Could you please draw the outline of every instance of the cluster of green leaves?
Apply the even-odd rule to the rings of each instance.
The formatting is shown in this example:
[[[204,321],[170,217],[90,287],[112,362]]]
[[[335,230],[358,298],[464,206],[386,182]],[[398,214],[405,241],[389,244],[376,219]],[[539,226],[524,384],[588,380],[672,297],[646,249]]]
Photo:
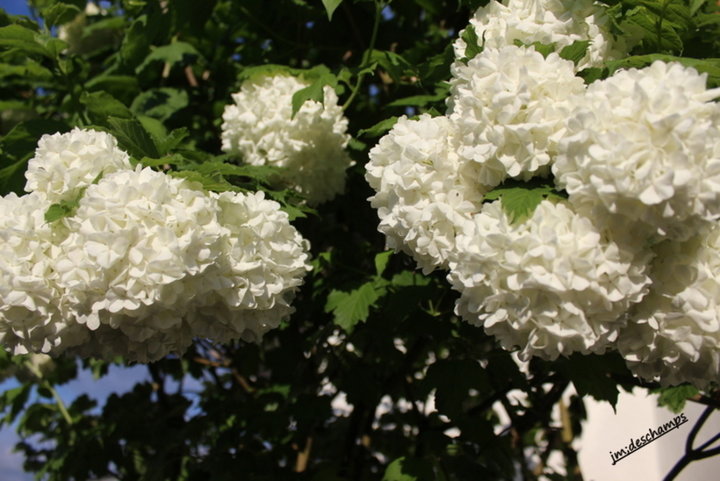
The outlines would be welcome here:
[[[262,189],[282,203],[312,247],[313,268],[295,302],[296,314],[256,345],[240,342],[219,346],[200,339],[189,353],[148,365],[148,379],[100,404],[84,395],[65,405],[54,394],[54,387],[74,378],[78,367],[74,359],[59,359],[52,375],[31,378],[0,396],[4,424],[15,424],[23,438],[17,447],[26,457],[25,468],[48,480],[84,480],[110,476],[130,480],[251,480],[306,479],[316,481],[383,479],[388,481],[490,479],[537,479],[541,473],[559,479],[544,463],[553,451],[564,454],[570,479],[579,479],[571,441],[584,417],[583,396],[615,403],[620,389],[638,385],[617,355],[571,357],[554,362],[531,361],[524,374],[510,355],[480,329],[460,321],[452,312],[455,298],[442,273],[420,274],[407,255],[386,253],[363,176],[368,150],[402,115],[443,114],[454,39],[483,0],[276,0],[271,3],[261,0],[116,0],[102,2],[99,14],[84,13],[85,0],[32,0],[33,19],[0,13],[0,193],[23,192],[25,167],[41,135],[85,126],[111,132],[135,162],[189,179],[212,191]],[[223,109],[243,81],[279,70],[302,76],[311,84],[292,98],[295,113],[306,100],[322,100],[323,86],[335,87],[350,122],[351,154],[357,164],[348,171],[347,193],[312,212],[291,192],[272,188],[276,168],[249,166],[220,152],[220,128]],[[636,45],[630,57],[582,73],[587,82],[608,76],[617,68],[646,65],[656,58],[675,59],[709,73],[710,83],[720,84],[718,18],[714,2],[670,0],[608,0],[615,29]],[[499,199],[514,221],[521,222],[543,198],[562,198],[549,184],[506,183],[489,194],[488,200]],[[676,409],[697,391],[681,389],[663,392],[663,400]],[[50,222],[72,212],[74,197],[47,214]],[[563,57],[577,61],[588,45],[581,41],[563,51]],[[561,429],[550,417],[552,407],[560,403],[568,414]],[[24,364],[24,357],[0,356],[0,369]],[[86,360],[83,367],[103,377],[108,364]],[[572,382],[580,396],[564,402],[561,395]],[[543,464],[529,466],[526,449],[533,449]],[[506,411],[511,424],[501,426],[497,411]],[[477,44],[477,33],[468,28],[464,39]],[[480,47],[468,49],[468,58],[480,53]]]

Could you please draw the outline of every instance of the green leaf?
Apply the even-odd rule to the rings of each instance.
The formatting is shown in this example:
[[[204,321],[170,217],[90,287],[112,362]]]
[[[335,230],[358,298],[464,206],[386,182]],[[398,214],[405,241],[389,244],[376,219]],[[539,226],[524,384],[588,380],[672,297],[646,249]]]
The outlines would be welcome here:
[[[436,477],[434,471],[432,462],[428,460],[420,458],[404,457],[400,457],[389,464],[381,481],[436,481]]]
[[[12,65],[8,64],[0,63],[0,78],[13,77],[20,77],[23,81],[48,82],[53,78],[53,73],[34,60],[26,56],[22,64],[16,64]]]
[[[15,24],[0,28],[0,47],[13,48],[23,51],[30,54],[37,54],[52,58],[55,58],[60,51],[68,45],[64,41],[36,32],[20,25]]]
[[[151,89],[143,92],[135,98],[131,106],[132,111],[138,114],[146,115],[162,121],[166,120],[178,111],[188,106],[189,100],[188,93],[184,90],[165,87],[155,89]]]
[[[545,44],[540,42],[534,42],[529,44],[525,43],[520,40],[516,39],[513,43],[517,46],[534,47],[535,50],[546,58],[549,54],[555,52],[557,47],[554,43],[549,44]]]
[[[47,210],[44,217],[47,223],[51,223],[62,218],[72,216],[79,206],[79,202],[84,194],[86,187],[80,189],[75,196],[71,199],[64,200],[58,203],[52,204]],[[97,183],[103,174],[101,173],[96,178],[93,183]]]
[[[19,195],[24,195],[25,178],[24,174],[27,163],[27,160],[21,160],[0,169],[0,194],[5,195],[10,192],[14,192]]]
[[[647,43],[649,48],[656,51],[683,52],[683,43],[679,33],[683,28],[679,25],[674,23],[667,19],[663,19],[660,23],[659,17],[644,6],[639,6],[627,12],[626,19],[622,26],[623,29],[629,29],[639,32],[642,37],[643,41]]]
[[[552,199],[561,200],[565,198],[557,192],[552,185],[537,185],[522,183],[514,181],[507,181],[485,195],[485,200],[490,201],[500,199],[504,211],[512,223],[519,222],[527,218],[531,217],[536,207],[545,199]]]
[[[45,21],[46,25],[53,26],[61,25],[74,19],[81,11],[77,6],[64,3],[56,3],[49,7],[42,9],[41,14]]]
[[[449,87],[447,89],[444,85],[435,89],[435,93],[430,95],[419,95],[402,98],[386,104],[391,107],[406,106],[424,107],[431,103],[443,101],[447,98]]]
[[[168,134],[165,138],[161,139],[155,139],[158,150],[161,155],[166,155],[171,151],[176,149],[189,135],[189,131],[184,127],[177,129],[175,129]]]
[[[370,127],[366,129],[362,129],[358,132],[358,136],[365,136],[371,138],[376,138],[381,136],[393,128],[398,119],[398,116],[392,116],[381,121]]]
[[[619,391],[616,381],[612,378],[612,374],[618,374],[627,375],[628,373],[624,360],[618,354],[613,352],[601,356],[593,354],[587,355],[574,354],[567,358],[560,358],[556,363],[558,370],[566,375],[573,383],[580,396],[590,396],[599,401],[608,401],[615,410]]]
[[[429,367],[426,376],[426,382],[431,386],[436,388],[435,400],[438,411],[447,415],[453,419],[457,419],[464,411],[463,406],[469,398],[469,390],[473,389],[483,392],[489,388],[489,379],[479,362],[473,359],[442,359],[435,362]]]
[[[138,80],[135,76],[121,75],[114,75],[105,73],[95,77],[85,83],[86,90],[90,92],[97,91],[105,91],[126,105],[130,104],[139,90]]]
[[[327,16],[328,16],[328,20],[331,21],[334,12],[337,8],[342,2],[342,0],[322,0],[322,2],[326,10]]]
[[[129,119],[133,117],[132,113],[126,106],[109,94],[103,91],[89,93],[83,93],[80,98],[80,102],[85,105],[91,116],[95,122],[102,123],[109,117],[116,117],[125,119]]]
[[[375,282],[371,281],[364,284],[357,289],[347,292],[336,290],[331,291],[328,296],[325,308],[325,312],[333,312],[335,323],[347,332],[351,332],[354,327],[358,322],[367,320],[370,308],[375,306],[376,301],[383,295],[383,290],[377,286]]]
[[[564,59],[572,61],[576,65],[585,57],[590,41],[584,40],[582,41],[576,41],[569,45],[565,47],[560,51],[559,56]]]
[[[119,51],[119,56],[121,63],[125,68],[134,70],[136,66],[147,56],[150,49],[150,43],[152,40],[148,34],[148,19],[147,15],[142,15],[133,21],[133,22],[127,30]]]
[[[321,79],[319,79],[308,86],[295,92],[292,97],[292,118],[294,118],[297,113],[306,101],[316,101],[322,103],[324,102],[324,88],[325,82]]]
[[[187,180],[198,184],[205,190],[218,192],[231,191],[235,191],[240,190],[220,176],[209,176],[193,170],[184,170],[182,171],[170,171],[169,174],[174,177],[186,179]]]
[[[375,255],[374,262],[376,270],[376,275],[381,277],[386,268],[390,258],[393,253],[392,249],[387,251],[382,252]]]
[[[702,73],[708,73],[708,87],[715,87],[720,86],[720,58],[695,59],[697,58],[680,57],[663,54],[650,54],[648,55],[633,56],[623,59],[606,62],[606,67],[609,75],[612,75],[617,69],[642,68],[658,60],[666,62],[677,62],[687,67],[691,67]]]
[[[114,117],[107,118],[107,123],[110,128],[111,133],[116,137],[121,148],[125,150],[132,156],[138,159],[145,157],[156,158],[160,156],[156,146],[152,138],[139,121],[135,119],[129,119]]]
[[[661,388],[652,392],[659,393],[658,402],[658,406],[664,406],[676,413],[682,411],[685,405],[686,401],[699,393],[699,390],[693,386],[688,384],[683,385]]]
[[[482,52],[484,48],[484,39],[479,38],[473,24],[469,24],[462,33],[461,37],[466,44],[465,56],[463,60],[465,63]]]
[[[165,62],[171,65],[178,63],[182,63],[186,64],[190,63],[193,58],[202,57],[194,46],[186,42],[178,41],[171,44],[155,48],[136,69],[138,73],[145,69],[150,63],[157,61]]]
[[[690,5],[690,9],[689,11],[690,15],[695,15],[695,13],[708,1],[706,0],[691,0]]]

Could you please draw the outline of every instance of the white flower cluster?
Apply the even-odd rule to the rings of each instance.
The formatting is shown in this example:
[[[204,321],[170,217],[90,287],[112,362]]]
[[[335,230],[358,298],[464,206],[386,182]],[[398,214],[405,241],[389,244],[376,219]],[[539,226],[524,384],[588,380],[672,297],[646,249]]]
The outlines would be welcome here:
[[[290,302],[308,267],[308,244],[293,227],[276,202],[264,199],[263,194],[209,193],[197,189],[190,183],[147,168],[131,168],[128,159],[110,135],[100,132],[76,129],[69,133],[43,137],[27,171],[29,194],[19,197],[12,193],[1,200],[0,241],[0,344],[16,353],[37,352],[56,354],[64,351],[109,359],[119,355],[133,361],[146,362],[186,350],[194,337],[209,337],[221,341],[239,338],[255,340],[291,312]],[[52,203],[81,191],[76,212],[51,224],[43,216]],[[60,181],[52,172],[63,173]]]
[[[226,106],[223,116],[222,133],[222,148],[226,153],[239,154],[244,162],[253,165],[267,165],[287,168],[286,172],[280,175],[278,181],[291,187],[304,195],[310,205],[316,205],[329,200],[345,190],[345,171],[353,163],[345,149],[350,139],[347,133],[348,121],[337,102],[339,98],[331,87],[325,85],[323,103],[308,99],[292,117],[292,100],[293,94],[309,85],[306,81],[289,75],[277,74],[248,80],[242,86],[240,91],[232,95],[234,104]]]
[[[626,55],[626,47],[610,33],[610,20],[607,16],[604,7],[593,0],[505,0],[501,3],[495,0],[491,0],[486,6],[478,9],[470,20],[470,24],[474,29],[480,44],[487,48],[500,48],[511,45],[516,41],[529,45],[537,42],[546,45],[554,45],[557,52],[577,41],[590,41],[585,57],[578,62],[577,69],[581,70],[587,67],[598,66],[607,60],[621,58]],[[459,37],[453,45],[455,56],[459,59],[464,58],[467,46],[461,30]]]
[[[559,37],[537,37],[527,25],[530,18],[545,18],[553,33],[561,17],[569,29],[581,12],[599,8],[590,2],[510,1],[503,4],[492,2],[477,13],[473,22],[486,47],[472,59],[455,61],[446,116],[401,119],[371,151],[365,178],[376,192],[369,200],[377,212],[389,247],[410,253],[425,272],[438,268],[449,270],[448,279],[460,295],[455,310],[465,321],[482,326],[507,349],[519,349],[520,357],[553,359],[575,353],[599,353],[618,348],[636,375],[668,384],[691,382],[700,387],[719,379],[720,288],[715,273],[720,265],[720,227],[715,227],[720,213],[720,105],[712,101],[720,96],[720,89],[707,90],[706,76],[678,64],[657,62],[646,68],[625,70],[587,86],[575,75],[576,67],[553,52],[544,58],[532,48],[507,45],[513,40],[562,43]],[[568,195],[544,199],[524,218],[510,218],[512,189],[503,183],[537,182],[540,177]],[[501,201],[489,202],[488,193],[500,185]],[[512,24],[510,18],[525,18]]]
[[[496,336],[506,350],[520,345],[521,360],[536,355],[549,359],[573,353],[602,353],[616,340],[627,310],[646,293],[649,282],[645,264],[636,261],[636,252],[603,236],[596,226],[587,218],[576,213],[566,203],[543,200],[527,221],[513,224],[503,211],[500,201],[484,204],[480,212],[473,217],[475,229],[458,237],[458,253],[448,277],[455,289],[462,292],[456,310],[463,318],[476,325],[484,325],[486,332]]]
[[[704,387],[710,381],[718,382],[720,374],[720,227],[716,226],[684,242],[667,241],[656,248],[657,255],[652,265],[652,291],[637,307],[634,319],[619,336],[618,348],[634,372],[647,379],[658,379],[664,386],[688,382]]]
[[[720,89],[706,90],[706,76],[677,64],[655,63],[642,70],[632,69],[618,72],[611,77],[590,85],[567,122],[568,131],[562,140],[553,170],[558,186],[566,190],[574,204],[596,217],[604,217],[609,213],[617,221],[643,228],[658,238],[687,239],[705,222],[718,217],[720,210],[720,111],[712,100],[720,96]]]

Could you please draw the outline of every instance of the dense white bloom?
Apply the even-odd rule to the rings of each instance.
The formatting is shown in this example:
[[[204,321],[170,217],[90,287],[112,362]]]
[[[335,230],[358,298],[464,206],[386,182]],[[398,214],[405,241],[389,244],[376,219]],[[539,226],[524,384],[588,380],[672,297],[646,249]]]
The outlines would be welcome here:
[[[637,375],[649,380],[656,380],[665,386],[689,382],[701,388],[720,381],[720,228],[714,226],[709,232],[705,232],[685,242],[664,242],[657,247],[657,256],[652,266],[651,277],[653,282],[651,291],[638,307],[637,312],[618,338],[618,347],[630,369]]]
[[[517,40],[527,45],[537,42],[548,45],[555,44],[557,52],[577,41],[590,41],[586,56],[578,62],[577,70],[593,66],[600,66],[604,61],[624,57],[626,47],[610,33],[610,22],[603,6],[592,0],[506,0],[502,3],[492,0],[486,6],[479,8],[469,22],[474,28],[480,43],[484,42],[485,48],[499,48],[513,44]],[[463,31],[453,45],[455,57],[459,59],[465,56],[466,44],[462,38]]]
[[[575,97],[585,90],[583,81],[574,75],[573,64],[553,53],[546,58],[532,48],[509,46],[498,49],[488,48],[466,64],[460,63],[453,64],[450,95],[447,114],[457,127],[459,139],[458,153],[465,162],[479,163],[481,183],[492,186],[498,185],[508,177],[527,179],[545,173],[557,150],[557,143],[565,131],[564,122],[576,104]]]
[[[219,258],[201,278],[196,278],[193,284],[199,295],[189,316],[194,335],[222,341],[239,338],[255,342],[268,330],[275,327],[294,310],[290,304],[306,272],[310,269],[308,253],[309,245],[289,222],[287,214],[281,210],[278,203],[264,198],[264,193],[247,194],[227,192],[213,196],[219,205],[219,221],[229,232],[222,240]]]
[[[720,96],[720,89],[706,90],[706,75],[677,64],[657,61],[647,68],[621,71],[606,79],[591,84],[576,111],[569,120],[567,136],[559,143],[559,152],[553,168],[557,184],[569,193],[571,202],[595,218],[603,218],[608,213],[645,227],[650,235],[682,240],[692,236],[703,223],[720,216],[720,106],[711,100]]]
[[[564,202],[555,203],[544,199],[528,219],[512,224],[497,201],[484,205],[482,211],[474,219],[475,230],[458,238],[458,252],[450,263],[451,271],[448,278],[461,295],[455,309],[467,322],[484,326],[487,333],[497,336],[502,346],[508,350],[519,346],[522,360],[534,356],[550,359],[573,353],[603,353],[617,337],[619,329],[624,326],[626,309],[643,298],[649,285],[644,254],[620,245],[599,232],[590,220],[573,212]]]
[[[118,148],[116,139],[111,135],[104,132],[76,128],[69,132],[62,134],[43,135],[39,141],[34,157],[30,159],[25,175],[27,180],[25,190],[29,192],[40,192],[47,196],[50,203],[55,203],[75,197],[80,189],[86,187],[103,175],[131,168],[128,154]]]
[[[32,193],[19,197],[13,193],[0,198],[0,282],[0,343],[15,354],[24,354],[30,352],[48,352],[60,343],[60,336],[80,342],[84,337],[82,331],[76,329],[74,321],[65,319],[60,312],[61,293],[52,279],[54,259],[58,252],[53,242],[53,232],[43,218],[49,204],[41,194]]]
[[[376,193],[370,200],[373,207],[377,209],[380,220],[379,230],[386,235],[388,248],[402,250],[413,256],[420,266],[427,272],[438,266],[446,266],[449,253],[455,250],[455,237],[470,227],[472,214],[477,211],[483,195],[490,188],[479,182],[481,178],[474,163],[462,164],[457,152],[457,134],[453,125],[447,117],[431,117],[424,113],[418,120],[410,120],[403,116],[370,152],[370,160],[366,165],[366,179]]]
[[[168,352],[178,352],[186,347],[185,340],[189,335],[183,333],[183,317],[195,294],[187,285],[187,279],[201,274],[218,258],[220,239],[228,233],[217,220],[218,208],[216,202],[204,192],[190,188],[187,182],[147,168],[139,169],[112,173],[86,189],[75,215],[66,219],[70,234],[59,246],[62,253],[56,260],[54,277],[66,300],[68,317],[73,317],[93,332],[103,325],[118,329],[134,343],[144,343],[155,337],[161,337]],[[136,355],[131,344],[128,352],[109,352],[111,344],[102,351],[105,356],[122,355]],[[177,346],[172,343],[175,336],[182,340]]]
[[[348,122],[337,102],[337,95],[331,87],[324,86],[324,102],[306,101],[293,118],[292,113],[292,98],[294,93],[310,85],[302,79],[286,75],[276,75],[246,81],[239,92],[232,95],[234,104],[226,106],[223,116],[222,133],[222,149],[228,153],[241,154],[245,162],[254,165],[268,165],[288,168],[280,180],[304,194],[310,204],[318,204],[329,200],[345,189],[345,170],[353,163],[345,149],[351,137],[346,133]]]

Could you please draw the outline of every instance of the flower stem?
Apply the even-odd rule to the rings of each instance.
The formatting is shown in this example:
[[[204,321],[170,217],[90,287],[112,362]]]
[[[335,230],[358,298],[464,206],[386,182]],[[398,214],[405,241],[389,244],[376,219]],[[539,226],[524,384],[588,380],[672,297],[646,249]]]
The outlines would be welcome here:
[[[381,13],[385,5],[382,1],[375,1],[375,14],[370,43],[364,53],[362,61],[359,67],[359,71],[357,79],[350,96],[342,107],[345,111],[358,94],[363,82],[364,78],[368,73],[366,69],[370,62],[377,38],[381,16]]]

